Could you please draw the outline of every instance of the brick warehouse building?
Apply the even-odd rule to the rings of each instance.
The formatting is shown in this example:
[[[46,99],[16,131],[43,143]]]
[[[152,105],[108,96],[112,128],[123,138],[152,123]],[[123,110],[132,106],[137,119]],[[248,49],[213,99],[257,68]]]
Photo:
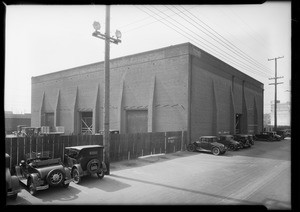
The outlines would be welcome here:
[[[110,60],[110,129],[118,130],[122,133],[149,132],[182,131],[188,131],[188,138],[194,139],[201,135],[216,135],[223,130],[232,133],[254,133],[263,130],[263,84],[241,72],[195,46],[189,43],[177,45],[141,53]],[[64,126],[66,134],[71,133],[78,134],[87,132],[96,133],[103,129],[104,87],[104,63],[100,62],[31,78],[32,80],[32,118],[31,123],[32,127],[47,126]]]

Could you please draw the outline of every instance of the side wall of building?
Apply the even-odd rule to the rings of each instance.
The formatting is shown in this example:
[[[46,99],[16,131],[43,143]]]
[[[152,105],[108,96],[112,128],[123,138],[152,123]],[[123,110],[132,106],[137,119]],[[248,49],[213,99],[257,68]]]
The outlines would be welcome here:
[[[172,48],[166,48],[153,51],[111,60],[110,69],[110,128],[125,133],[128,129],[128,114],[135,114],[135,111],[144,111],[146,115],[147,123],[146,127],[148,132],[171,131],[186,130],[187,126],[188,78],[187,74],[188,60],[188,45],[179,45]],[[65,126],[65,133],[74,133],[76,134],[80,132],[80,112],[93,112],[93,133],[103,130],[104,85],[103,66],[103,62],[89,65],[32,78],[32,126],[42,126],[45,122],[45,113],[54,113],[54,126]]]
[[[197,50],[201,52],[197,55],[191,55],[191,99],[191,115],[190,120],[191,124],[191,140],[194,140],[203,135],[217,135],[224,132],[232,134],[239,133],[252,133],[260,131],[263,127],[262,123],[263,95],[261,86],[263,85],[248,76],[236,70],[232,67],[217,59],[203,51],[199,49]],[[236,130],[236,114],[241,114],[240,123],[240,129]]]

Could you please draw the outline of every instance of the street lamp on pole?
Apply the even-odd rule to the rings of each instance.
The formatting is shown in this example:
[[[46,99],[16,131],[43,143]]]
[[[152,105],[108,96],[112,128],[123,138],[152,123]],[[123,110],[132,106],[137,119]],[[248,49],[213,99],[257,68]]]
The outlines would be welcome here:
[[[110,173],[110,155],[109,157],[110,149],[110,143],[109,122],[109,100],[110,94],[109,90],[110,86],[110,74],[109,70],[110,50],[110,42],[117,44],[121,42],[120,37],[121,39],[121,32],[118,30],[115,32],[116,38],[111,37],[109,36],[110,28],[110,7],[108,4],[106,7],[106,25],[105,34],[100,33],[101,26],[99,22],[94,21],[93,26],[95,30],[92,34],[95,37],[105,40],[105,56],[104,67],[105,71],[104,72],[105,83],[104,94],[105,92],[104,99],[104,135],[103,139],[104,151],[104,161],[107,167],[107,171],[106,174],[109,175]]]

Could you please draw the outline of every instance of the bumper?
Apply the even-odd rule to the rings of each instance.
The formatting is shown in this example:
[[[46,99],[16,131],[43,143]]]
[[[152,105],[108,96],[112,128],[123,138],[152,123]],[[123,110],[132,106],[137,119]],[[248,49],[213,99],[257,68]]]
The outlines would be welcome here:
[[[67,184],[74,181],[74,179],[72,178],[70,179],[66,179],[64,182],[64,184]]]
[[[37,186],[36,189],[37,191],[42,190],[48,189],[49,187],[49,185],[46,185],[42,186]]]

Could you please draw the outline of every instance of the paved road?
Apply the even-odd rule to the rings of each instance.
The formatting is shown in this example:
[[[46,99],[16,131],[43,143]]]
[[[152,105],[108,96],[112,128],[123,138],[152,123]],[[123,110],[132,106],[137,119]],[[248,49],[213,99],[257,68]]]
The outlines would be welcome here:
[[[166,155],[158,155],[135,160],[125,161],[111,164],[111,175],[106,176],[100,181],[96,176],[84,179],[80,185],[72,183],[67,189],[61,188],[51,188],[40,192],[34,197],[29,194],[27,190],[23,189],[16,201],[7,200],[7,205],[18,205],[29,204],[48,205],[52,204],[59,205],[90,204],[94,205],[127,204],[133,205],[154,204],[162,205],[166,204],[195,205],[264,205],[269,209],[291,209],[291,178],[290,139],[278,142],[257,142],[250,148],[237,151],[229,151],[220,157],[208,153],[190,152],[178,152]]]

